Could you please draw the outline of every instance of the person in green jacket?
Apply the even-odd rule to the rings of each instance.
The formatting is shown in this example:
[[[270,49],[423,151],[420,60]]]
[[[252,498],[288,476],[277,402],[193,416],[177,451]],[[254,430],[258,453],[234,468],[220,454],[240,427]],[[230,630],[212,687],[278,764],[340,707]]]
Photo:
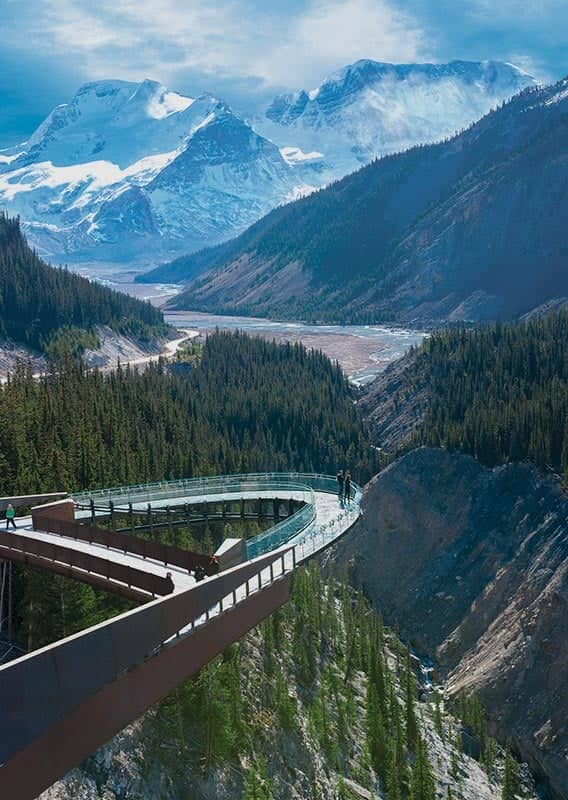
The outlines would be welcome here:
[[[9,503],[6,510],[6,530],[8,530],[10,523],[15,530],[16,528],[15,519],[16,513],[13,504]]]

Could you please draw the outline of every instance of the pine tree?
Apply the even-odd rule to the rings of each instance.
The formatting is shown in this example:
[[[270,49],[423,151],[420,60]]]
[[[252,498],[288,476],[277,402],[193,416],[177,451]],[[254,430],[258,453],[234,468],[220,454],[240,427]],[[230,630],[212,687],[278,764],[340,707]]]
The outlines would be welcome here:
[[[512,756],[509,749],[507,749],[505,757],[504,774],[502,790],[501,796],[502,800],[516,800],[522,793],[520,781],[519,768],[518,762]]]
[[[427,747],[421,737],[418,737],[416,742],[415,757],[412,771],[411,788],[411,794],[412,800],[435,800],[435,783],[430,763],[428,757]]]
[[[412,670],[410,649],[408,646],[406,655],[405,682],[404,690],[405,692],[405,715],[406,737],[407,745],[410,751],[415,752],[419,736],[419,731],[415,708],[415,698],[416,690],[415,679]]]
[[[439,736],[444,740],[443,724],[442,719],[441,706],[440,693],[437,691],[435,691],[434,696],[434,723],[435,729]]]

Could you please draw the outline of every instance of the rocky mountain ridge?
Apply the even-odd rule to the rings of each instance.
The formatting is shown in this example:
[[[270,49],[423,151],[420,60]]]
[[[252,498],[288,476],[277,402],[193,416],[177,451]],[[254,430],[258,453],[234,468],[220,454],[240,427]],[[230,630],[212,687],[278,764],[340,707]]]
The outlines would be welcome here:
[[[492,61],[475,62],[455,61],[445,64],[391,64],[362,59],[337,71],[328,77],[316,88],[278,96],[266,110],[263,118],[254,118],[257,129],[281,145],[294,145],[312,156],[310,160],[320,162],[319,167],[331,181],[354,171],[373,159],[389,153],[400,152],[420,143],[426,144],[445,138],[482,117],[490,110],[528,86],[535,85],[535,79],[514,65]]]
[[[153,80],[138,84],[121,81],[101,81],[82,86],[70,103],[55,109],[19,153],[15,152],[0,163],[0,205],[23,219],[29,237],[41,253],[62,260],[148,263],[152,258],[173,256],[178,250],[196,249],[242,230],[277,204],[313,187],[305,185],[275,145],[258,135],[223,102],[208,94],[194,99],[171,92]]]

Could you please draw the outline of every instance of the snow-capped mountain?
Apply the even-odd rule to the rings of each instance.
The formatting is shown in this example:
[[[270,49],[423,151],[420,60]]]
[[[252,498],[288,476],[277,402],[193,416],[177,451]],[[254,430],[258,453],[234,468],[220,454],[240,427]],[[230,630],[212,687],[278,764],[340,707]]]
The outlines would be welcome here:
[[[262,117],[255,121],[257,129],[283,147],[301,148],[299,152],[310,155],[312,161],[328,179],[340,177],[379,156],[404,150],[418,143],[430,143],[445,138],[476,121],[489,111],[524,88],[536,83],[533,77],[512,64],[491,61],[481,62],[456,61],[446,64],[414,64],[396,65],[368,60],[361,60],[332,74],[316,89],[281,95],[275,98]]]
[[[247,121],[236,116],[224,102],[208,94],[195,98],[182,96],[153,81],[131,82],[108,80],[83,85],[69,103],[56,107],[25,144],[10,151],[0,151],[0,209],[22,216],[29,239],[42,254],[60,262],[129,262],[141,267],[232,238],[276,206],[347,174],[377,156],[451,135],[535,80],[510,64],[455,62],[445,65],[393,65],[361,60],[337,72],[312,91],[287,94],[276,98],[265,112]]]
[[[282,201],[310,189],[276,147],[235,116],[225,103],[208,94],[194,100],[169,91],[158,83],[147,80],[139,84],[117,81],[102,81],[82,86],[70,103],[55,108],[20,151],[0,157],[0,207],[23,218],[30,239],[40,252],[57,260],[135,261],[142,265],[234,236]]]

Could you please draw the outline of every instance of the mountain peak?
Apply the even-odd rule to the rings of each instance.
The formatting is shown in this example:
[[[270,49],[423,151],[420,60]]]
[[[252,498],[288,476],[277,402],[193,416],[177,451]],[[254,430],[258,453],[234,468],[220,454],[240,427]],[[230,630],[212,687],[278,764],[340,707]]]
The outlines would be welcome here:
[[[489,85],[498,80],[519,81],[519,90],[528,83],[536,84],[534,77],[512,63],[491,60],[477,61],[454,60],[446,63],[415,63],[395,64],[387,62],[380,62],[370,59],[361,59],[330,74],[316,90],[312,90],[311,94],[318,93],[325,85],[345,83],[357,79],[361,86],[386,78],[394,78],[400,81],[418,77],[439,80],[446,78],[459,78],[467,80],[483,80]]]
[[[329,166],[328,181],[336,178],[338,172],[345,174],[377,157],[406,149],[418,143],[429,143],[443,139],[468,126],[526,87],[536,85],[535,79],[514,65],[496,61],[471,62],[458,60],[443,64],[425,63],[394,64],[366,59],[361,59],[332,73],[315,89],[277,96],[265,112],[265,119],[259,123],[261,131],[282,147],[294,145],[307,152],[320,150]]]

